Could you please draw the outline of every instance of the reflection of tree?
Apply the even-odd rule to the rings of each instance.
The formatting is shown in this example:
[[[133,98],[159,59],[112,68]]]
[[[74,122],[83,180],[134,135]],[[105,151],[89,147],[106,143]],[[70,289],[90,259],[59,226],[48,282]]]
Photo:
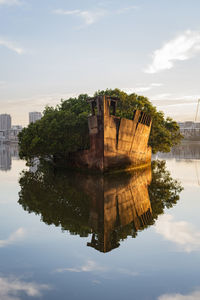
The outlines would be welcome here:
[[[81,236],[87,236],[90,230],[87,224],[89,209],[89,198],[81,192],[77,185],[74,186],[75,182],[71,175],[55,172],[54,169],[47,165],[44,165],[39,167],[35,173],[24,171],[20,179],[21,190],[19,194],[19,203],[23,206],[24,210],[28,211],[29,213],[33,212],[36,214],[41,214],[42,221],[49,225],[53,224],[56,226],[61,226],[63,230],[68,230],[73,234],[78,234]]]
[[[81,236],[87,236],[92,232],[91,242],[87,244],[103,252],[107,252],[119,246],[119,242],[129,236],[136,237],[138,230],[142,230],[153,223],[159,214],[163,213],[165,207],[169,208],[178,201],[181,188],[177,181],[173,180],[168,172],[163,161],[157,161],[152,163],[152,169],[141,170],[134,173],[129,173],[112,176],[92,176],[58,171],[47,164],[41,164],[35,173],[24,171],[20,179],[21,190],[19,194],[19,202],[27,212],[40,214],[43,222],[57,226],[61,226],[63,230],[68,230],[72,234],[78,234]]]
[[[181,186],[177,180],[175,180],[170,176],[170,172],[166,170],[166,165],[165,161],[162,160],[152,161],[152,168],[153,174],[151,183],[149,187],[149,194],[151,201],[152,210],[153,216],[153,220],[157,219],[158,215],[163,213],[165,208],[170,208],[174,205],[176,204],[179,199],[179,195],[183,188]]]

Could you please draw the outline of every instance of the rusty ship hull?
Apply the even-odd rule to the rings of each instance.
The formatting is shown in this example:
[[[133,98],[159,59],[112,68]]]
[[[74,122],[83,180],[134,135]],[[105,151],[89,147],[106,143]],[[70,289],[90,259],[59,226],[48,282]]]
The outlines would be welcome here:
[[[88,119],[90,142],[90,149],[76,152],[71,154],[70,159],[71,165],[74,167],[96,171],[105,172],[112,170],[131,169],[146,166],[151,163],[151,148],[148,143],[152,122],[150,116],[145,113],[138,110],[133,112],[133,119],[131,120],[115,116],[116,106],[117,99],[104,96],[101,96],[90,99],[92,114]]]

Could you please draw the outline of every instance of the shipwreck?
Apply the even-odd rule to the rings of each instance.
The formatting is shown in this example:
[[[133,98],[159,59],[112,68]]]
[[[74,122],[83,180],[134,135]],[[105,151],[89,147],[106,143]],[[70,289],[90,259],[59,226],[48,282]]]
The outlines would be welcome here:
[[[117,98],[105,96],[98,96],[87,100],[91,106],[91,114],[88,118],[89,133],[90,139],[90,149],[78,151],[70,154],[70,162],[73,167],[92,170],[95,171],[105,172],[110,170],[131,169],[146,166],[151,163],[151,148],[148,144],[152,121],[150,116],[144,112],[137,110],[133,111],[133,115],[132,120],[116,117],[116,106],[119,99]]]

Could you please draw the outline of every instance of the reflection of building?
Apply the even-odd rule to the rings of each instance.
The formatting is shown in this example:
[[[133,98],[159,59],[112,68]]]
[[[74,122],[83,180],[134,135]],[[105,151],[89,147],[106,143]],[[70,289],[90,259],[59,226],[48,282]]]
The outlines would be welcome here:
[[[35,123],[36,121],[41,119],[42,118],[42,114],[39,112],[29,112],[29,125],[31,123]]]
[[[12,159],[19,159],[18,149],[18,145],[16,144],[0,144],[0,170],[6,171],[11,169]]]
[[[19,151],[18,144],[14,143],[12,143],[8,146],[10,147],[10,151],[12,160],[19,160]]]
[[[0,117],[0,138],[3,139],[7,140],[9,137],[9,131],[11,128],[11,116],[7,114],[1,114]]]
[[[122,238],[126,238],[128,232],[132,234],[140,229],[142,229],[152,221],[152,213],[150,201],[148,193],[148,186],[151,181],[151,169],[148,168],[125,179],[123,176],[118,176],[114,181],[109,178],[103,177],[98,181],[88,181],[85,186],[92,198],[92,202],[89,219],[89,224],[93,232],[91,241],[88,245],[102,252],[107,252],[119,246],[119,240]]]
[[[142,230],[153,223],[152,209],[148,192],[148,186],[151,181],[151,168],[137,170],[133,173],[123,173],[112,175],[101,176],[85,174],[74,172],[66,173],[55,169],[45,161],[36,169],[32,169],[28,172],[24,173],[20,180],[21,189],[19,202],[27,212],[34,212],[41,215],[41,220],[47,224],[53,224],[56,226],[61,226],[63,231],[68,230],[73,234],[78,234],[83,237],[85,237],[91,234],[91,242],[86,244],[101,252],[105,253],[120,246],[120,241],[125,239],[129,236],[136,237],[139,230]]]
[[[10,146],[5,144],[1,144],[0,147],[0,170],[2,170],[6,171],[11,169],[11,159]]]

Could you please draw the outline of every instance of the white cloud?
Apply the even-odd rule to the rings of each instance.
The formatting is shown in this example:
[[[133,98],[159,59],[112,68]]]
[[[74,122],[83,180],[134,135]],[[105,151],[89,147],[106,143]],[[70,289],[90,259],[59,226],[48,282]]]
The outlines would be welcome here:
[[[174,294],[167,294],[161,295],[159,298],[158,296],[158,300],[199,300],[200,298],[200,291],[195,291],[191,293],[186,295],[178,294],[180,293]]]
[[[53,11],[53,13],[63,15],[73,15],[82,18],[86,25],[91,25],[98,21],[101,18],[106,15],[106,11],[104,10],[91,11],[87,10],[69,10],[57,9]]]
[[[3,300],[21,300],[21,296],[19,299],[20,294],[24,292],[27,296],[34,297],[41,297],[41,291],[45,290],[49,290],[50,288],[48,285],[44,284],[39,284],[32,282],[26,282],[14,277],[7,278],[3,277],[0,277],[0,299]]]
[[[151,83],[151,84],[144,86],[137,86],[134,88],[122,88],[122,90],[129,94],[134,93],[140,93],[148,91],[156,87],[160,87],[164,85],[160,83]]]
[[[151,99],[154,100],[170,100],[169,103],[169,105],[171,105],[170,102],[175,101],[177,101],[179,103],[185,101],[183,102],[188,102],[193,103],[190,101],[195,101],[196,105],[197,105],[197,101],[200,97],[200,94],[183,95],[179,94],[161,93],[163,94],[159,94],[151,96]]]
[[[163,94],[159,94],[151,96],[151,99],[156,100],[169,100],[171,96],[171,94],[169,93],[161,93]]]
[[[14,243],[24,238],[24,237],[26,233],[24,229],[25,228],[19,228],[18,230],[11,234],[8,238],[9,239],[1,240],[0,241],[0,248],[1,248]]]
[[[110,15],[118,15],[130,12],[130,11],[140,9],[138,8],[140,7],[132,5],[134,6],[124,7],[123,7],[117,10],[111,11],[109,11],[105,9],[87,10],[78,10],[80,9],[73,10],[69,10],[59,9],[53,10],[54,15],[55,14],[64,15],[73,15],[82,18],[85,24],[87,25],[91,25],[95,23],[105,16],[109,14]]]
[[[18,0],[0,0],[0,5],[19,5],[22,3]]]
[[[199,52],[200,52],[200,32],[187,30],[182,34],[171,40],[165,43],[161,48],[154,51],[153,56],[153,60],[152,64],[148,66],[148,68],[144,71],[147,73],[153,74],[161,71],[173,68],[174,64],[174,61],[182,61],[190,59],[192,57]]]
[[[8,49],[13,51],[20,55],[21,53],[22,55],[25,51],[23,48],[16,46],[13,42],[0,38],[0,46],[4,46],[4,47],[8,48]]]
[[[199,251],[200,249],[200,231],[197,231],[190,223],[183,221],[175,221],[171,215],[161,215],[158,219],[155,225],[155,229],[157,233],[161,234],[165,239],[170,241],[176,244],[179,248],[179,250],[190,253],[190,252],[195,251]]]

